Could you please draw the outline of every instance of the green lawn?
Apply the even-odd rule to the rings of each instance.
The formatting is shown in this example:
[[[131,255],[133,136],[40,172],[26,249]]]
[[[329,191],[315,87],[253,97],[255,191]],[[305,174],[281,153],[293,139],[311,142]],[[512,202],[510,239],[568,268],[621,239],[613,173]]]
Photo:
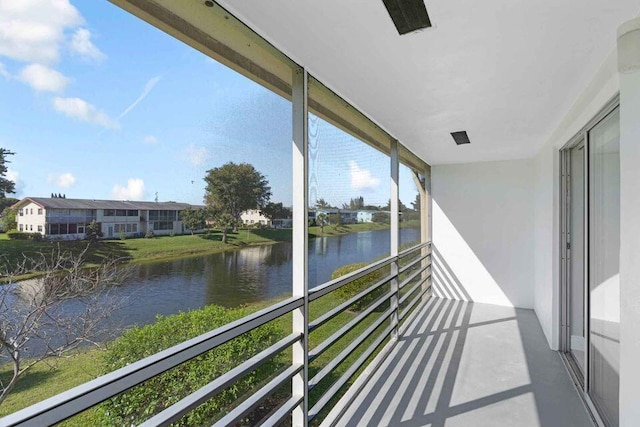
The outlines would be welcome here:
[[[120,240],[104,240],[91,246],[86,255],[89,266],[98,264],[105,259],[115,258],[131,262],[141,262],[163,260],[188,256],[203,255],[233,250],[252,245],[270,244],[281,241],[291,241],[292,229],[243,229],[236,233],[229,233],[227,243],[222,243],[222,234],[218,232],[195,235],[162,236],[149,239],[143,238]],[[9,240],[3,232],[0,236],[0,277],[6,270],[15,271],[15,266],[26,259],[40,258],[43,254],[50,256],[58,250],[77,254],[87,248],[87,241],[63,241],[53,242],[47,241]],[[322,231],[316,226],[309,228],[309,238],[343,235],[365,231],[389,229],[388,225],[376,223],[362,223],[346,225],[326,225]],[[411,222],[401,223],[402,227],[414,227],[418,225]]]
[[[0,416],[4,416],[97,377],[103,370],[102,350],[93,349],[88,351],[80,352],[71,357],[57,361],[53,368],[43,364],[37,365],[19,381],[14,390],[0,406]],[[315,360],[310,367],[311,377],[348,345],[374,321],[381,312],[375,312],[348,334]],[[323,326],[310,334],[310,348],[314,348],[357,314],[347,310]],[[311,403],[314,403],[349,366],[375,337],[369,340],[357,351],[314,389],[311,395]],[[342,302],[330,294],[310,304],[310,317],[314,319]],[[92,425],[94,410],[89,410],[67,421],[63,425],[74,426]],[[273,321],[287,334],[291,332],[291,313]],[[10,365],[0,366],[0,379],[6,380],[10,374]],[[249,305],[256,311],[274,303],[270,301]],[[290,363],[290,356],[288,352],[282,359],[284,363]]]

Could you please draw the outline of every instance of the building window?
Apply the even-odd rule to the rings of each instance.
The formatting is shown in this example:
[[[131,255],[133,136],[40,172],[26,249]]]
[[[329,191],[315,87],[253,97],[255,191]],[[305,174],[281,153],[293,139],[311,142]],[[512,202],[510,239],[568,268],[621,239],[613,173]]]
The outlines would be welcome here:
[[[105,209],[104,212],[104,216],[115,216],[115,210],[111,209]]]
[[[38,225],[37,227],[37,231],[41,233],[43,231],[43,227],[42,225]]]
[[[77,224],[69,224],[68,227],[68,233],[71,234],[76,234],[77,232]]]
[[[19,226],[19,231],[22,231],[20,232],[24,231],[23,226],[21,223]]]
[[[115,216],[127,216],[127,210],[121,209],[119,209],[115,211]]]
[[[30,208],[30,215],[33,215],[33,208]]]
[[[28,226],[30,227],[30,231],[33,231],[33,225]]]
[[[43,209],[41,208],[39,208],[37,212],[39,214],[37,215],[42,215],[43,213]]]
[[[175,210],[149,210],[149,221],[175,221],[177,217]]]
[[[85,232],[85,225],[78,224],[77,227],[77,233],[82,234],[86,233]]]
[[[19,216],[23,216],[23,208],[20,208],[19,211]]]
[[[127,216],[130,217],[134,217],[138,216],[138,210],[127,210]]]
[[[157,221],[153,223],[153,230],[173,230],[173,221]]]

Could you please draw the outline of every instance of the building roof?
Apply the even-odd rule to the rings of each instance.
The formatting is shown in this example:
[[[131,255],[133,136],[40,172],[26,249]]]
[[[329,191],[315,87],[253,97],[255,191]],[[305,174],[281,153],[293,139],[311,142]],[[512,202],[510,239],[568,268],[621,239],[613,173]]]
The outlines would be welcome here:
[[[126,209],[149,210],[183,210],[189,207],[196,208],[204,208],[204,205],[193,205],[185,203],[173,202],[126,201],[108,200],[85,199],[52,198],[36,197],[25,197],[13,206],[17,208],[28,202],[32,202],[46,209],[50,208],[57,209]]]

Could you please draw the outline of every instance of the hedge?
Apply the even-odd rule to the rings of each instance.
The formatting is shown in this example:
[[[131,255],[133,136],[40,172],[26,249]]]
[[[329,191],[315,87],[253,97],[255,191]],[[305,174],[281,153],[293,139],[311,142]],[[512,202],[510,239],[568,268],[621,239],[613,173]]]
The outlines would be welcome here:
[[[8,238],[11,240],[32,240],[39,241],[43,239],[42,234],[37,232],[23,232],[15,230],[11,230],[6,233]]]
[[[285,333],[272,322],[262,326],[152,379],[102,404],[98,414],[100,425],[113,426],[136,425],[197,390],[283,337]],[[105,365],[108,372],[117,369],[250,314],[250,310],[244,307],[232,309],[212,305],[201,309],[164,317],[159,315],[156,323],[129,330],[108,349],[105,356]],[[239,398],[271,377],[283,364],[276,359],[272,359],[187,415],[172,425],[208,425],[227,412]]]
[[[358,279],[335,290],[335,295],[341,300],[345,301],[373,285],[383,278],[383,273],[385,273],[385,269],[380,269]],[[385,287],[383,286],[368,294],[349,308],[354,311],[361,311],[383,294]],[[354,263],[342,266],[336,269],[332,274],[332,279],[335,279],[369,265],[368,263]]]

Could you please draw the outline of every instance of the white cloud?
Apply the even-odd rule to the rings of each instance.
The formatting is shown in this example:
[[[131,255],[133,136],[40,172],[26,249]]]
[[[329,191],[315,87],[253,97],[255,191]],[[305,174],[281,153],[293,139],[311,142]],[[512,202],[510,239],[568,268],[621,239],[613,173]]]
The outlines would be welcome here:
[[[106,57],[104,53],[99,50],[91,41],[91,32],[85,28],[78,28],[74,34],[71,41],[71,50],[82,57],[88,59],[99,61],[103,60]]]
[[[41,64],[32,64],[23,68],[20,72],[18,77],[22,81],[30,85],[34,89],[40,91],[56,92],[58,93],[63,92],[69,82],[69,79],[59,72]]]
[[[25,186],[23,181],[20,178],[20,174],[16,170],[8,169],[6,173],[6,178],[11,181],[15,183],[15,193],[12,194],[11,197],[21,197]]]
[[[48,64],[55,62],[59,59],[59,52],[64,39],[65,30],[76,27],[83,23],[83,18],[75,7],[67,0],[0,0],[0,56],[5,56],[15,60]]]
[[[192,165],[197,166],[201,166],[209,159],[209,155],[208,150],[204,147],[195,146],[194,144],[190,144],[186,149],[185,152],[187,159]]]
[[[0,76],[1,76],[7,79],[11,78],[11,74],[9,73],[4,65],[5,64],[0,63]]]
[[[114,121],[105,113],[98,109],[93,105],[79,98],[66,98],[56,97],[53,101],[53,105],[56,111],[62,113],[71,118],[87,123],[99,125],[108,128],[115,129],[119,128],[118,123]]]
[[[147,81],[140,96],[132,103],[119,115],[118,120],[122,119],[125,116],[138,105],[141,101],[145,99],[155,86],[161,79],[160,75],[152,78]]]
[[[68,188],[75,184],[76,178],[69,172],[57,175],[53,174],[49,174],[47,177],[47,181],[59,187],[64,188]]]
[[[352,189],[357,190],[361,190],[374,189],[380,184],[381,180],[378,178],[373,176],[369,170],[360,168],[355,161],[350,161],[349,164],[351,181],[351,185]]]
[[[154,145],[158,143],[158,141],[156,137],[152,135],[148,135],[144,137],[143,140],[146,144]]]
[[[144,181],[139,178],[132,178],[128,179],[126,188],[117,184],[113,188],[112,193],[112,197],[119,200],[138,200],[143,198],[145,192],[145,188]]]

